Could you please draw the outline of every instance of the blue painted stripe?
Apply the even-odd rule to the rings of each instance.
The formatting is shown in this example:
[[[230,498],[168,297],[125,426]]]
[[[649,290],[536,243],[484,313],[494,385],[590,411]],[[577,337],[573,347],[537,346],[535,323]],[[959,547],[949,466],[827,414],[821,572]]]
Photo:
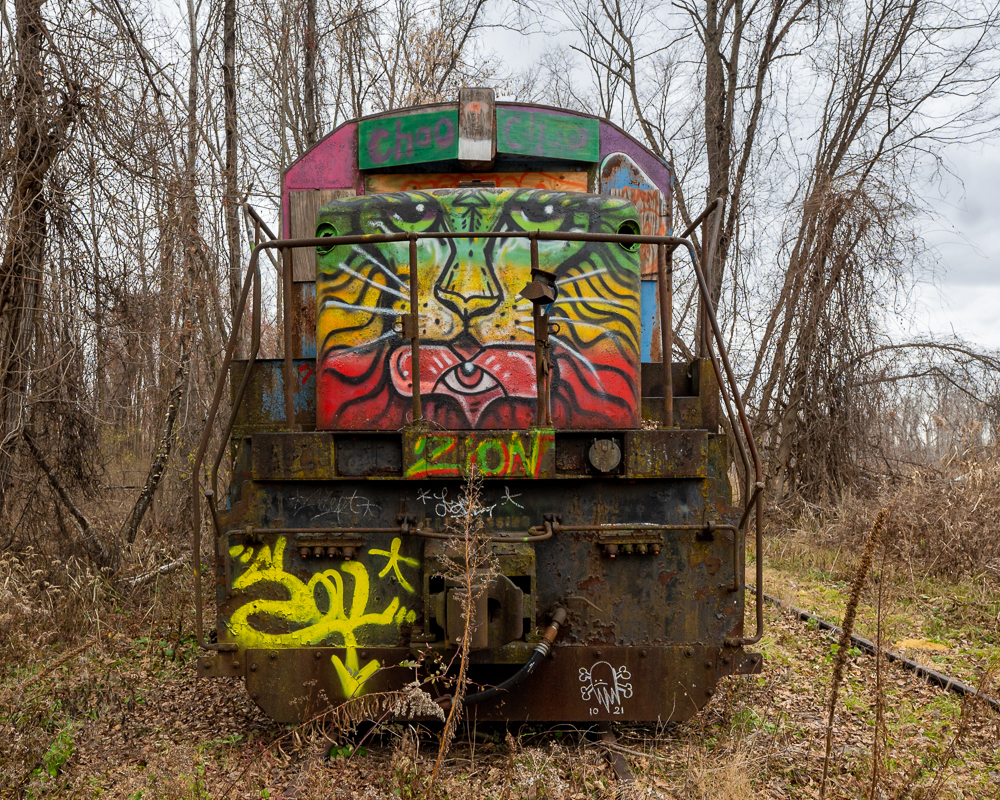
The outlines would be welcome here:
[[[650,280],[641,280],[640,303],[641,335],[641,361],[646,362],[651,361],[651,355],[653,328],[658,312],[657,282],[654,278]]]

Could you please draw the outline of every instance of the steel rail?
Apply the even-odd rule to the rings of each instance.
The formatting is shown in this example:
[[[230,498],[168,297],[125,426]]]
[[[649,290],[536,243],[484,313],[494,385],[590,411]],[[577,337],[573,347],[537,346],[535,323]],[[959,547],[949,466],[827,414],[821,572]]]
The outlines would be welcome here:
[[[406,523],[395,527],[358,527],[354,528],[340,527],[283,527],[277,528],[259,527],[233,528],[226,531],[226,535],[239,534],[263,535],[268,534],[291,534],[320,537],[326,535],[340,536],[347,538],[353,535],[374,534],[412,535],[431,539],[454,540],[463,539],[463,534],[409,527]],[[516,533],[496,532],[485,530],[476,534],[476,538],[489,542],[521,543],[546,540],[553,536],[553,524],[547,521],[541,525],[529,526],[527,537]],[[302,539],[306,544],[311,540]]]
[[[212,644],[204,638],[201,577],[201,539],[200,474],[236,348],[249,293],[253,287],[252,344],[242,380],[233,399],[231,412],[211,471],[210,488],[212,499],[217,493],[218,471],[243,401],[260,346],[260,284],[259,259],[262,252],[279,248],[285,255],[291,248],[332,247],[345,244],[408,243],[412,265],[417,239],[528,239],[530,248],[539,241],[576,241],[608,243],[666,245],[669,253],[681,245],[688,250],[702,298],[706,303],[713,334],[717,342],[725,375],[714,356],[712,362],[720,388],[729,383],[743,432],[749,444],[757,484],[763,484],[763,471],[711,300],[711,295],[693,245],[689,240],[672,236],[571,232],[529,231],[489,231],[470,236],[468,232],[436,232],[351,235],[275,240],[258,243],[253,250],[233,318],[231,332],[214,394],[192,469],[193,568],[195,581],[196,637],[202,649],[229,651],[237,649],[236,644]],[[726,640],[729,645],[753,644],[761,639],[764,628],[762,605],[762,535],[763,523],[762,492],[755,492],[745,509],[742,524],[746,522],[750,506],[756,502],[757,602],[757,629],[754,637]],[[284,311],[285,349],[285,408],[294,410],[294,389],[291,379],[291,355],[290,351],[291,309],[287,296]],[[291,283],[291,259],[282,258],[282,274],[286,286]],[[703,219],[720,205],[718,199],[698,219]],[[217,536],[221,534],[213,507],[213,523]],[[745,469],[750,472],[750,464],[741,446]],[[414,387],[419,386],[419,374],[414,371]],[[667,349],[662,358],[670,360],[672,351]],[[727,400],[727,413],[737,429]],[[285,423],[293,425],[293,417],[289,413]],[[410,308],[415,324],[417,311]]]
[[[200,647],[207,650],[230,651],[238,649],[236,644],[209,643],[204,637],[201,574],[201,540],[200,471],[211,438],[212,430],[225,387],[227,374],[239,339],[239,331],[251,285],[259,282],[259,256],[261,245],[257,245],[253,251],[234,314],[230,337],[203,433],[196,452],[192,472],[192,521],[194,532],[192,560],[193,564],[196,622],[196,638]],[[249,364],[241,384],[241,397],[250,371]],[[214,480],[213,485],[208,491],[212,493],[207,499],[211,507],[215,493]],[[213,523],[218,523],[213,507]],[[259,295],[255,293],[255,300],[259,306]],[[259,307],[254,310],[259,312]]]
[[[609,523],[590,525],[582,525],[558,523],[555,529],[563,531],[592,532],[639,531],[673,531],[738,530],[738,526],[710,520],[704,523],[698,524],[620,523]]]
[[[270,240],[277,240],[278,238],[271,230],[255,209],[247,203],[243,203],[243,207],[244,213],[251,218],[254,223],[265,233],[266,233]]]
[[[701,266],[706,278],[706,282],[709,287],[709,297],[702,296],[702,317],[700,327],[701,342],[702,352],[712,353],[711,340],[705,321],[705,317],[709,306],[713,309],[715,304],[711,296],[713,268],[720,230],[721,222],[725,207],[724,200],[720,197],[715,200],[713,204],[715,211],[712,217],[711,232],[705,245],[704,256]]]
[[[702,223],[718,206],[719,204],[723,202],[723,198],[717,197],[701,212],[679,236],[678,238],[687,239]]]

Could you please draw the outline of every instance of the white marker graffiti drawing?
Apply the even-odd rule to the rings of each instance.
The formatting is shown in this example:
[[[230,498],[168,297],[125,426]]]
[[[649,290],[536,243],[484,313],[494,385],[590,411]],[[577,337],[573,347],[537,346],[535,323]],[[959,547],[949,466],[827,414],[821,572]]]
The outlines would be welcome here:
[[[375,517],[381,510],[381,505],[362,495],[355,490],[350,495],[330,497],[314,492],[304,497],[293,497],[288,499],[289,511],[294,514],[304,510],[311,511],[310,522],[314,523],[333,517],[339,524],[343,516],[350,516]]]
[[[445,487],[435,494],[426,489],[418,489],[417,499],[423,506],[427,506],[428,502],[432,503],[435,516],[440,518],[457,517],[464,517],[468,512],[464,495],[454,500],[448,500],[448,488]],[[521,496],[521,494],[511,494],[509,487],[504,486],[504,494],[499,501],[490,505],[483,505],[473,512],[473,516],[482,516],[492,518],[494,510],[499,506],[510,504],[518,508],[523,508],[522,504],[517,503],[515,499]]]
[[[448,500],[448,488],[442,488],[440,492],[431,496],[438,501],[434,508],[434,514],[440,518],[461,518],[467,516],[475,517],[479,516],[492,518],[494,510],[497,504],[489,505],[482,505],[474,510],[467,507],[467,499],[464,495],[455,500]]]
[[[504,488],[504,495],[500,502],[501,505],[508,503],[508,502],[519,508],[523,509],[523,505],[516,502],[515,498],[520,497],[520,494],[511,495],[509,487],[505,485]]]
[[[631,697],[633,690],[630,682],[631,676],[626,666],[616,669],[607,662],[601,661],[589,668],[579,668],[579,678],[582,683],[581,690],[581,697],[585,702],[593,699],[610,714],[623,714],[622,705],[623,700]],[[591,715],[599,713],[599,709],[595,707],[591,709]]]

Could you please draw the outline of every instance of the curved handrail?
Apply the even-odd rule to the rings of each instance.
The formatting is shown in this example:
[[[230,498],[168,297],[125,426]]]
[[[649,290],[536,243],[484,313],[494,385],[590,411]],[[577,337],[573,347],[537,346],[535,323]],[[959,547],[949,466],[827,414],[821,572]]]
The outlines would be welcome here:
[[[210,487],[204,492],[211,510],[213,521],[217,520],[214,498],[217,493],[218,471],[243,400],[260,344],[260,283],[259,260],[261,253],[275,249],[286,251],[292,248],[331,247],[343,244],[362,244],[408,242],[412,266],[416,240],[421,239],[472,239],[468,232],[437,232],[366,234],[258,241],[253,249],[233,319],[231,333],[216,388],[192,469],[193,564],[195,581],[196,637],[200,646],[204,649],[230,651],[236,649],[236,644],[208,643],[204,637],[202,608],[200,474],[236,348],[249,294],[253,287],[251,350],[211,472]],[[722,369],[711,347],[709,353],[734,432],[741,430],[749,445],[749,455],[737,434],[737,441],[747,476],[753,470],[755,478],[754,492],[746,504],[739,527],[744,530],[752,508],[756,507],[757,629],[754,637],[726,640],[730,647],[756,643],[763,635],[762,533],[763,529],[763,469],[711,301],[711,294],[692,241],[681,237],[600,233],[533,231],[476,232],[474,239],[522,238],[537,241],[580,241],[660,245],[669,254],[679,246],[688,250],[722,363]],[[284,310],[285,348],[285,399],[287,412],[293,408],[290,343],[291,320],[290,303],[286,302]],[[291,259],[282,258],[281,269],[284,286],[291,287]],[[714,211],[721,217],[722,200],[717,200],[700,216],[699,221]],[[663,360],[670,361],[672,350],[670,345],[663,347]],[[735,416],[726,386],[728,382],[736,408]],[[672,332],[664,330],[664,343],[671,343]],[[264,224],[254,213],[256,224]],[[290,414],[286,422],[293,423]]]

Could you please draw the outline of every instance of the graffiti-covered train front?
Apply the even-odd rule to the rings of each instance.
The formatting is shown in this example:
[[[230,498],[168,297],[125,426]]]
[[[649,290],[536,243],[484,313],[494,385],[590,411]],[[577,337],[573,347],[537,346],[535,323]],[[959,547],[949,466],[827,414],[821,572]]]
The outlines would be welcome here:
[[[759,670],[760,658],[743,650],[743,508],[732,505],[726,435],[720,432],[717,373],[708,356],[672,364],[667,388],[662,363],[650,357],[651,303],[664,296],[648,290],[653,252],[627,236],[665,234],[662,212],[652,221],[638,191],[610,191],[621,183],[599,181],[610,161],[592,144],[588,169],[570,159],[493,151],[468,181],[447,177],[466,162],[405,161],[406,149],[388,147],[362,123],[353,130],[355,166],[351,190],[338,187],[304,205],[314,230],[285,233],[321,239],[307,263],[286,249],[287,361],[234,360],[231,377],[236,416],[230,443],[234,474],[226,508],[212,506],[216,537],[217,641],[200,674],[244,676],[251,698],[279,722],[304,719],[350,698],[401,688],[423,674],[414,664],[450,663],[463,636],[469,645],[470,712],[482,719],[590,721],[687,719],[708,701],[720,677]],[[492,568],[475,577],[473,601],[463,602],[457,539],[470,526],[491,554]],[[423,128],[404,114],[384,130],[419,141],[439,142],[450,127],[429,118]],[[563,145],[602,129],[585,117],[575,140],[564,130]],[[364,171],[372,153],[403,162]],[[499,143],[501,108],[491,106],[492,135]],[[432,696],[451,692],[446,681],[426,685]],[[664,421],[664,393],[670,390],[674,417]],[[461,103],[450,131],[462,139]],[[474,503],[467,494],[470,477],[480,486]]]

